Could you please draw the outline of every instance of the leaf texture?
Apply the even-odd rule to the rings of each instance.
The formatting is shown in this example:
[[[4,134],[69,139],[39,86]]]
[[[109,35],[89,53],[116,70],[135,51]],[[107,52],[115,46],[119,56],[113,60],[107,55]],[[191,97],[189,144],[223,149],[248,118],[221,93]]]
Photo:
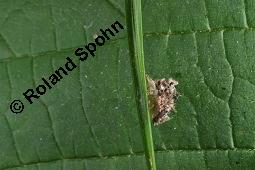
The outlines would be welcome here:
[[[124,0],[112,0],[98,1],[84,0],[24,1],[15,0],[11,1],[0,1],[0,161],[0,170],[15,169],[55,169],[146,169],[146,162],[134,93],[135,87],[131,70],[126,29],[96,50],[96,56],[79,63],[74,54],[75,49],[93,41],[93,34],[100,34],[99,29],[105,29],[117,20],[121,23],[125,24],[125,11]],[[158,127],[152,127],[157,169],[254,169],[255,161],[255,100],[255,54],[254,50],[255,42],[255,3],[251,0],[223,0],[219,1],[207,0],[174,1],[162,0],[144,0],[142,5],[145,61],[146,73],[155,79],[171,77],[179,81],[178,90],[182,95],[179,100],[172,120]],[[23,98],[22,93],[29,88],[34,88],[42,82],[40,77],[46,77],[65,62],[68,55],[80,66],[64,78],[56,85],[32,104],[25,103],[25,110],[17,116],[9,111],[9,103],[14,99]]]

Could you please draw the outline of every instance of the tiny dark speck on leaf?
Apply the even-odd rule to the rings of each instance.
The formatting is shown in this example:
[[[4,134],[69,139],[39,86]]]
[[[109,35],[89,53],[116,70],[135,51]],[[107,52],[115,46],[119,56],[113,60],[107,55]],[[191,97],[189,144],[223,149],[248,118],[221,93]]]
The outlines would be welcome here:
[[[175,77],[178,79],[182,77],[182,74],[178,72],[179,73],[175,73],[174,76]]]

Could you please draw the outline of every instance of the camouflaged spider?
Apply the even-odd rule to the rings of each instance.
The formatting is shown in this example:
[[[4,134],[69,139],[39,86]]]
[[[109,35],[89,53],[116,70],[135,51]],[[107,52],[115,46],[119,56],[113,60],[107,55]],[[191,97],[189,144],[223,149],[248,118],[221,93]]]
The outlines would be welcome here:
[[[146,74],[147,86],[147,92],[149,100],[149,104],[150,110],[152,110],[153,111],[152,116],[152,120],[154,125],[158,125],[170,120],[169,114],[173,111],[174,111],[174,107],[177,100],[180,95],[179,94],[176,90],[175,86],[179,84],[176,80],[169,78],[171,79],[165,79],[165,78],[157,80],[153,80],[147,75]]]

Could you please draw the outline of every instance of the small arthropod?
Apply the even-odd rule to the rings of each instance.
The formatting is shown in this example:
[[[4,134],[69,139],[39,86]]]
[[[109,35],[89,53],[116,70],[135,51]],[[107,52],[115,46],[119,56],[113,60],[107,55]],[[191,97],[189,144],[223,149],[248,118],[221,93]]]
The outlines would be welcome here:
[[[179,96],[179,94],[176,90],[175,86],[179,83],[175,80],[162,78],[164,79],[155,80],[151,79],[147,74],[146,76],[147,84],[147,88],[149,101],[149,105],[150,109],[152,112],[152,120],[154,125],[158,125],[170,120],[169,114],[173,111],[174,111],[175,102]]]

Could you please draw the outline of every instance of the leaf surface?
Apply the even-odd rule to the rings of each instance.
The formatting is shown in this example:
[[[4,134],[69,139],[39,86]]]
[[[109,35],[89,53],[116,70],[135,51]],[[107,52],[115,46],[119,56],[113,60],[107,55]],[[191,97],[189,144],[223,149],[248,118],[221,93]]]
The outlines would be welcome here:
[[[93,35],[100,34],[99,29],[105,29],[117,20],[125,26],[124,0],[92,1],[88,0],[24,1],[13,0],[0,2],[0,146],[0,169],[43,169],[139,169],[147,169],[135,98],[135,88],[130,63],[126,30],[122,30],[102,47],[98,47],[94,58],[90,57],[80,64],[74,54],[75,49],[93,41]],[[255,51],[254,13],[255,3],[251,0],[229,0],[215,1],[209,0],[173,1],[161,0],[155,1],[143,0],[143,22],[145,65],[146,73],[155,79],[171,77],[179,81],[178,90],[182,95],[179,100],[172,120],[158,127],[152,127],[157,169],[253,169],[255,162],[254,150],[255,146],[255,100]],[[67,55],[79,66],[32,104],[25,102],[25,110],[20,114],[16,115],[10,112],[9,107],[10,102],[15,99],[23,99],[23,92],[42,83],[41,77],[48,77],[55,70],[65,64]]]

